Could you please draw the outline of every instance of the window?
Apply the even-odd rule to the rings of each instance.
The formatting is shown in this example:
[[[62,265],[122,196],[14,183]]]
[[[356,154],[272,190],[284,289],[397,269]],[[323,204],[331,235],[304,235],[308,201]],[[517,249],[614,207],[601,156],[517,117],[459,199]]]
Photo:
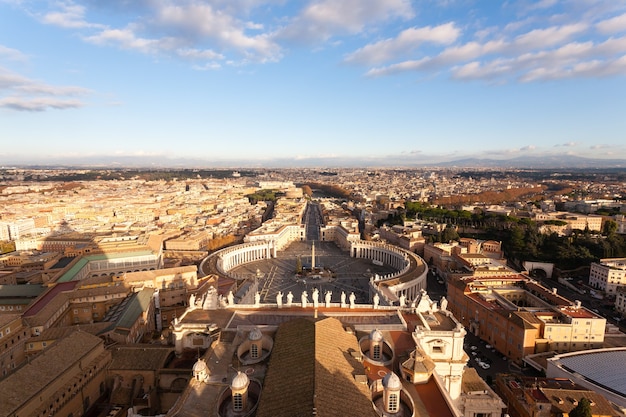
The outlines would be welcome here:
[[[381,346],[377,344],[373,348],[373,358],[374,360],[378,360],[381,359]]]
[[[242,411],[243,409],[243,397],[241,393],[238,393],[233,396],[233,409],[236,411]]]
[[[389,395],[388,406],[388,412],[393,413],[398,411],[398,395],[394,393]]]
[[[250,352],[251,357],[255,359],[259,357],[259,353],[258,346],[255,342],[251,345]]]

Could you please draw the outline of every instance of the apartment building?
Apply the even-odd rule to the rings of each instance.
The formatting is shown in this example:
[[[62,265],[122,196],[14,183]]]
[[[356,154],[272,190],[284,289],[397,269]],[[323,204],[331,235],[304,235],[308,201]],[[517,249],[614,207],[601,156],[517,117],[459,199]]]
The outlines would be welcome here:
[[[23,321],[20,314],[0,314],[0,376],[3,377],[12,372],[25,361],[25,355],[24,346],[30,335],[30,333]]]
[[[480,278],[472,276],[451,279],[448,283],[448,298],[451,310],[470,331],[511,359],[520,361],[527,355],[549,351],[567,352],[598,348],[603,346],[606,319],[582,307],[581,302],[572,302],[557,294],[555,290],[549,290],[523,275],[509,276]]]
[[[566,378],[534,378],[508,374],[497,374],[496,379],[496,387],[498,392],[506,401],[509,407],[508,413],[513,416],[524,417],[554,416],[569,415],[582,399],[586,398],[592,405],[593,403],[591,417],[600,417],[617,415],[615,410],[610,402],[602,395],[593,390],[587,389]]]
[[[615,294],[620,286],[626,285],[626,258],[605,258],[600,260],[600,262],[592,262],[590,267],[589,284],[592,287],[608,294]]]
[[[420,254],[424,254],[425,239],[422,234],[421,229],[416,229],[409,227],[399,226],[388,227],[384,226],[379,228],[379,234],[382,239],[384,239],[390,243],[398,246],[404,249]]]
[[[0,381],[0,417],[26,417],[30,416],[49,417],[76,417],[84,415],[99,397],[105,393],[105,376],[106,368],[111,361],[111,353],[105,349],[102,339],[85,332],[76,331],[69,336],[59,341],[13,373]]]

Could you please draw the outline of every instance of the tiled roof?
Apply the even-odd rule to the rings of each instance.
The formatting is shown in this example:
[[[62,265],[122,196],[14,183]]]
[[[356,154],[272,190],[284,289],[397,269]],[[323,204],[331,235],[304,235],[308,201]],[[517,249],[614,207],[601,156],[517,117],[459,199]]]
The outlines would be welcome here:
[[[10,415],[26,402],[67,371],[79,360],[103,342],[100,338],[84,332],[77,331],[57,342],[14,373],[0,381],[0,417],[5,417]]]
[[[617,413],[608,400],[600,394],[589,390],[573,390],[555,389],[541,388],[541,390],[552,403],[553,411],[557,411],[557,414],[561,413],[565,414],[570,412],[583,398],[587,398],[593,405],[591,407],[593,415],[599,415],[606,416],[617,415]]]
[[[99,323],[82,324],[60,327],[54,327],[44,330],[39,336],[31,337],[28,341],[32,343],[33,342],[45,341],[62,339],[63,338],[78,330],[84,332],[89,333],[93,335],[97,335],[110,326],[110,323],[102,322],[98,322]]]
[[[263,393],[256,417],[292,417],[316,415],[321,417],[344,416],[376,416],[367,385],[356,383],[354,376],[365,373],[361,363],[352,357],[351,352],[360,350],[355,335],[346,333],[339,319],[328,318],[317,321],[310,318],[300,318],[284,323],[279,327],[265,380]]]
[[[142,345],[134,345],[132,346],[125,346],[115,347],[111,349],[112,357],[112,361],[109,367],[110,370],[147,370],[156,371],[165,367],[165,363],[170,353],[173,353],[173,348],[166,346],[150,345],[146,346]]]

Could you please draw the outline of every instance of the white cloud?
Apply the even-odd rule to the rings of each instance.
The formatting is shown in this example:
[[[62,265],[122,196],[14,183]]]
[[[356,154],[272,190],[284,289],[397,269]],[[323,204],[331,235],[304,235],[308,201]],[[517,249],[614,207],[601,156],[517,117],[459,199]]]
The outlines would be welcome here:
[[[475,61],[451,69],[452,77],[456,79],[464,79],[468,80],[473,79],[496,79],[503,75],[508,75],[513,70],[510,62],[506,60],[495,60],[485,64]]]
[[[626,58],[626,37],[603,39],[595,42],[588,39],[590,25],[581,22],[573,24],[554,26],[542,29],[534,29],[510,39],[499,37],[481,42],[473,41],[450,46],[440,51],[438,55],[392,63],[372,68],[365,73],[369,76],[384,76],[404,72],[429,71],[448,72],[452,78],[459,80],[482,80],[490,82],[505,82],[514,80],[528,82],[577,78],[605,77],[619,74],[624,69]],[[386,56],[384,54],[372,55],[381,58]]]
[[[514,44],[519,47],[526,49],[544,48],[550,46],[557,45],[572,38],[574,35],[579,34],[588,29],[588,25],[584,23],[575,23],[575,24],[560,26],[555,26],[543,29],[535,29],[529,32],[519,36],[515,39]]]
[[[33,80],[0,67],[0,107],[14,110],[31,111],[42,111],[50,108],[55,109],[64,109],[81,107],[85,104],[80,100],[72,97],[85,96],[91,93],[91,90],[75,86],[55,86],[46,84],[37,80]]]
[[[195,59],[218,60],[224,59],[223,55],[211,50],[203,50],[192,48],[180,48],[175,51],[175,54],[182,58]]]
[[[626,32],[626,13],[623,14],[607,19],[597,23],[596,26],[600,32],[608,34]]]
[[[530,10],[537,9],[545,9],[550,8],[556,5],[559,2],[556,0],[541,0],[537,2],[532,4],[529,8]]]
[[[249,57],[257,57],[261,60],[276,60],[280,55],[280,47],[270,39],[267,34],[260,34],[249,37],[244,30],[255,23],[238,20],[233,16],[214,8],[208,4],[193,3],[184,5],[175,4],[167,5],[158,9],[153,23],[169,33],[181,34],[183,38],[200,42],[204,40],[213,42],[225,49],[233,49],[244,53]]]
[[[413,60],[405,61],[387,66],[383,67],[373,68],[367,71],[366,75],[375,77],[380,76],[385,76],[403,72],[412,71],[416,71],[420,70],[425,67],[427,63],[431,62],[431,58],[426,57],[419,60]]]
[[[34,82],[31,82],[13,87],[15,91],[31,94],[40,94],[56,96],[78,96],[90,94],[92,91],[85,88],[73,86],[54,86],[42,84]]]
[[[160,40],[137,37],[131,28],[127,28],[123,29],[109,29],[103,30],[94,35],[86,36],[84,40],[91,43],[99,45],[115,45],[125,49],[134,49],[149,54],[155,53],[166,47],[171,42]],[[174,46],[170,44],[170,48]]]
[[[85,16],[86,8],[71,1],[67,1],[58,3],[59,10],[47,13],[41,17],[42,22],[66,28],[101,28],[103,25],[91,23],[85,20]]]
[[[33,98],[21,97],[17,97],[9,96],[11,97],[0,98],[0,107],[20,111],[43,111],[51,108],[54,109],[71,109],[81,107],[84,105],[81,101],[73,99],[62,99],[50,97],[37,97]]]
[[[141,17],[130,21],[122,28],[107,27],[97,33],[83,34],[83,40],[98,45],[108,45],[152,55],[161,54],[194,61],[226,60],[228,56],[238,56],[239,60],[260,62],[275,61],[281,58],[281,47],[273,41],[268,33],[264,33],[262,24],[238,18],[233,14],[237,8],[251,7],[257,3],[251,1],[234,4],[217,1],[213,5],[193,0],[186,1],[169,1],[149,3]],[[247,30],[255,31],[254,35],[248,35]],[[218,9],[219,5],[229,10]]]
[[[302,11],[299,15],[292,19],[288,25],[277,33],[278,38],[287,39],[310,43],[325,41],[334,36],[339,35],[360,33],[369,28],[368,26],[380,22],[384,22],[395,18],[408,19],[415,16],[409,0],[312,0]]]
[[[422,43],[449,44],[453,42],[459,37],[460,31],[453,22],[433,27],[410,28],[402,31],[396,38],[388,39],[367,45],[348,55],[345,60],[346,62],[374,64],[375,63],[381,63],[396,58],[397,55],[407,53],[419,47]]]
[[[21,52],[18,50],[1,45],[0,46],[0,57],[4,57],[9,60],[16,61],[26,61],[27,59],[26,55]]]

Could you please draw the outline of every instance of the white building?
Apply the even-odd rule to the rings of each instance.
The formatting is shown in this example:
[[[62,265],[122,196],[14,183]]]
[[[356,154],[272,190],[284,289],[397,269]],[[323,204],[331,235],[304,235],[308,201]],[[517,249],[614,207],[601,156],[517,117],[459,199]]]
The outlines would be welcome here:
[[[590,286],[609,294],[615,294],[619,286],[623,286],[626,285],[626,258],[607,258],[601,259],[599,263],[591,262],[589,281]]]

